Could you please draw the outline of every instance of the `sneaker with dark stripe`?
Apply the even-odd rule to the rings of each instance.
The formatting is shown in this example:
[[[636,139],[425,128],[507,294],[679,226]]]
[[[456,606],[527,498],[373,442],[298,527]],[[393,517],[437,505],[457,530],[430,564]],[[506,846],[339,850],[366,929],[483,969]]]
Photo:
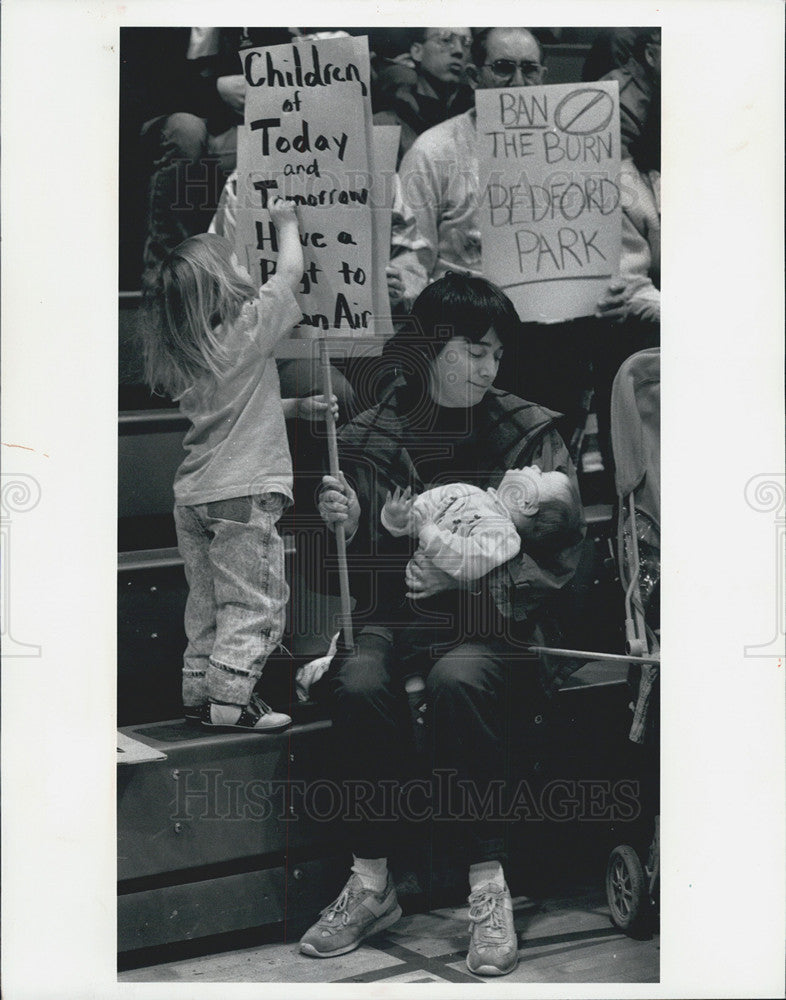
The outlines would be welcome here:
[[[204,727],[228,731],[265,732],[281,730],[290,725],[292,720],[289,715],[273,711],[257,694],[252,694],[249,704],[245,708],[215,703],[209,703],[203,707],[200,721]]]
[[[344,954],[357,948],[363,940],[391,926],[401,918],[402,910],[398,903],[394,884],[389,872],[385,888],[380,894],[363,887],[359,876],[353,873],[337,899],[321,913],[319,919],[300,940],[300,952],[315,957],[330,957]]]

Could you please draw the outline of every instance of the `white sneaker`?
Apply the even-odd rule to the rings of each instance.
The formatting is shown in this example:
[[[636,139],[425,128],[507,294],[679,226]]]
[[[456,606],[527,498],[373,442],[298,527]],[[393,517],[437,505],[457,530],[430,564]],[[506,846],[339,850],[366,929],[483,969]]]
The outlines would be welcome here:
[[[290,725],[292,721],[291,717],[283,713],[275,712],[254,693],[245,709],[238,706],[209,703],[203,708],[201,720],[202,725],[209,728],[255,732],[266,732],[280,730]]]

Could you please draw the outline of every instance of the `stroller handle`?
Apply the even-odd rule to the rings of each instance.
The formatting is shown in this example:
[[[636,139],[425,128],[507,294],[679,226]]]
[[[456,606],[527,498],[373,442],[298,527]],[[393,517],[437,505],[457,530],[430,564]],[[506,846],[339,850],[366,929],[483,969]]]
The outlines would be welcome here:
[[[582,650],[573,650],[540,646],[526,646],[528,651],[540,654],[544,653],[550,655],[577,658],[585,658],[589,660],[605,661],[618,663],[623,662],[630,663],[634,662],[650,664],[660,664],[660,658],[658,654],[651,655],[625,654],[616,654]]]

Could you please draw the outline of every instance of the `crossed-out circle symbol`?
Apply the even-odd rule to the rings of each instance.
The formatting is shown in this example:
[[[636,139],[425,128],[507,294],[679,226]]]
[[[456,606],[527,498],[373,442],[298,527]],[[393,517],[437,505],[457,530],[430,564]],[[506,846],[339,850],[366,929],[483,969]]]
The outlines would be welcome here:
[[[606,91],[593,88],[583,88],[571,92],[562,99],[555,110],[554,122],[563,133],[576,135],[587,135],[602,131],[607,127],[614,113],[614,101]]]

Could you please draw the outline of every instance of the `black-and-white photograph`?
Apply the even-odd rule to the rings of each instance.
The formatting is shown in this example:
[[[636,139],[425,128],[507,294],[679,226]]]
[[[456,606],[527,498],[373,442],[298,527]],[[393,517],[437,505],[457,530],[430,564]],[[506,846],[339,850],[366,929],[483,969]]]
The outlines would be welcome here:
[[[659,977],[660,206],[661,32],[659,26],[498,28],[124,28],[120,34],[120,247],[118,745],[118,942],[120,981],[421,982],[657,982]]]
[[[446,7],[403,0],[263,10],[248,0],[3,1],[2,18],[2,419],[0,513],[2,684],[2,994],[10,1000],[341,995],[409,997],[425,982],[450,995],[688,998],[783,996],[786,805],[786,511],[783,293],[783,6],[776,0],[638,0]],[[303,20],[317,27],[237,26],[255,20]],[[470,27],[424,27],[467,17]]]

